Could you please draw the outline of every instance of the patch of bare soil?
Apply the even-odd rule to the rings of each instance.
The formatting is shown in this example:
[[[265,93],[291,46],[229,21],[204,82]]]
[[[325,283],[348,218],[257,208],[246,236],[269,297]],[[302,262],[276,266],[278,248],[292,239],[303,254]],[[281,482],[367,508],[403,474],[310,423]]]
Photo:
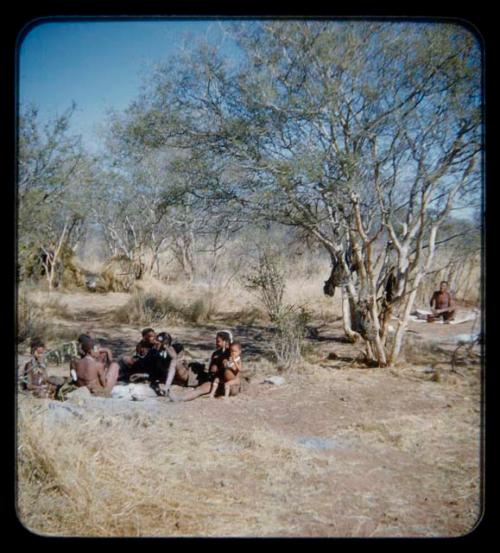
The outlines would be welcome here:
[[[266,345],[266,328],[259,325],[232,327],[236,338],[243,343],[247,379],[239,396],[227,400],[202,398],[181,404],[161,399],[143,402],[92,400],[79,407],[84,419],[99,413],[109,420],[124,420],[132,412],[150,412],[152,424],[164,429],[165,421],[183,428],[183,433],[173,434],[173,430],[162,430],[166,435],[129,427],[131,441],[140,435],[144,459],[157,454],[158,448],[167,448],[185,456],[183,477],[171,469],[165,478],[174,477],[186,500],[197,501],[202,489],[206,517],[199,515],[196,521],[188,515],[178,518],[174,526],[142,528],[138,535],[220,535],[220,536],[461,536],[473,528],[480,515],[480,419],[481,419],[481,370],[476,362],[462,368],[463,376],[454,374],[444,365],[438,379],[428,364],[402,366],[399,369],[361,369],[357,359],[361,351],[358,345],[344,341],[340,321],[319,328],[319,338],[310,341],[310,354],[304,366],[291,373],[284,373],[285,384],[277,386],[262,381],[277,372]],[[83,295],[64,298],[73,317],[80,317],[80,326],[90,325],[118,355],[133,348],[141,329],[111,325],[109,312],[126,301],[127,294]],[[167,330],[185,344],[187,356],[201,361],[207,360],[213,348],[214,333],[224,321],[190,327],[173,327]],[[450,352],[456,343],[455,336],[470,332],[471,322],[459,326],[416,324],[409,327],[423,343],[438,339]],[[119,525],[102,535],[125,535],[128,531]],[[65,374],[66,367],[52,367],[54,373]],[[173,442],[164,444],[165,436],[171,431]],[[61,534],[71,534],[71,528],[61,528]],[[152,474],[149,482],[150,487],[157,485]]]

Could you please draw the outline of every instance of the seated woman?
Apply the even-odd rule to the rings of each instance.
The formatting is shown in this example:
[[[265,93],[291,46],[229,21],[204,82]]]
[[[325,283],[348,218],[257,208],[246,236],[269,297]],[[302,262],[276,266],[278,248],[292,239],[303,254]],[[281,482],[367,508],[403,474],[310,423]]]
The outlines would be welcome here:
[[[22,373],[21,384],[22,389],[31,392],[35,397],[44,398],[54,398],[57,387],[57,384],[51,382],[47,372],[45,361],[45,343],[40,339],[34,338],[30,344],[31,358],[25,365]]]
[[[232,341],[232,334],[228,331],[221,331],[216,334],[216,340],[215,342],[216,348],[211,357],[209,365],[208,381],[204,382],[195,388],[179,396],[173,396],[171,392],[169,396],[172,401],[189,401],[201,396],[206,395],[211,393],[215,386],[215,393],[221,380],[224,382],[224,372],[226,368],[226,363],[230,358],[230,348]],[[214,383],[218,378],[218,384]]]

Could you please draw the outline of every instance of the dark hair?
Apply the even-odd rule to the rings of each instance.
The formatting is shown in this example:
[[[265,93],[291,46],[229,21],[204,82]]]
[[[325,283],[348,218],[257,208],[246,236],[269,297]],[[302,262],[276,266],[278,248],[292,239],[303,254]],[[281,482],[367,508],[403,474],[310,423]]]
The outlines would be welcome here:
[[[141,333],[144,338],[148,333],[153,332],[155,332],[153,328],[146,328],[144,329],[143,329]]]
[[[78,341],[81,345],[82,348],[84,352],[88,352],[92,350],[94,345],[93,339],[89,336],[85,334],[83,334],[78,337]]]
[[[165,332],[159,332],[157,336],[157,340],[161,342],[167,344],[165,345],[170,346],[172,343],[172,337],[169,333]]]
[[[443,281],[440,282],[440,285],[444,284],[448,285],[449,284],[448,281],[443,280]]]
[[[30,347],[32,353],[37,349],[40,347],[45,347],[45,345],[44,341],[40,338],[36,337],[31,340]]]
[[[217,331],[216,337],[222,338],[222,339],[230,344],[231,342],[231,337],[229,333],[225,331],[219,331],[218,333]]]

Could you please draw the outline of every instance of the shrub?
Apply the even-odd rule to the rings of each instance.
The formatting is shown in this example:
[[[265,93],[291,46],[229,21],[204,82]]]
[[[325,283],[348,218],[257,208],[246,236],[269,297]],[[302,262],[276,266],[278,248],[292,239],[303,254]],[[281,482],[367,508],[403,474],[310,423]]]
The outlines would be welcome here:
[[[289,306],[283,306],[281,311],[275,322],[276,324],[275,331],[270,341],[273,352],[280,367],[284,369],[289,369],[293,367],[303,360],[303,356],[308,323],[310,319],[309,313],[303,307]]]
[[[52,323],[51,320],[54,316],[59,317],[63,317],[66,313],[66,309],[65,305],[61,303],[59,299],[49,294],[44,294],[36,300],[33,297],[29,298],[26,287],[22,287],[19,291],[17,306],[17,342],[20,343],[28,342],[35,337],[47,341],[65,340],[74,338],[75,331],[60,324]]]
[[[182,307],[170,297],[162,296],[156,294],[137,291],[132,296],[128,302],[116,311],[116,318],[118,322],[131,323],[140,323],[145,324],[163,322],[167,321],[171,322],[181,320],[184,318]]]
[[[283,301],[285,288],[285,272],[282,261],[277,255],[270,252],[264,252],[260,257],[257,265],[246,278],[244,284],[247,289],[255,292],[257,296],[267,311],[272,322],[277,322],[284,313]]]
[[[214,313],[213,303],[211,297],[204,296],[194,300],[191,304],[186,305],[183,310],[185,318],[190,322],[194,323],[198,323],[211,320]]]

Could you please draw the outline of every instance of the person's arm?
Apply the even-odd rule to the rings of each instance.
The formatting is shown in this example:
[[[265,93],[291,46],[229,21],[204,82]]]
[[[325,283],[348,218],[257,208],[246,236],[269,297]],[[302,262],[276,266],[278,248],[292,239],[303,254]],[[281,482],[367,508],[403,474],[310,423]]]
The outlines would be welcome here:
[[[22,377],[23,388],[27,390],[32,390],[37,387],[35,387],[32,383],[31,378],[31,367],[32,361],[28,361],[24,366],[23,370]]]
[[[450,309],[454,309],[455,307],[455,301],[453,296],[450,292],[449,294],[449,307]]]
[[[76,383],[78,379],[78,376],[76,368],[77,359],[73,357],[70,361],[70,366],[69,364],[70,370],[70,372],[71,380]]]
[[[102,347],[99,348],[99,353],[102,354],[106,354],[107,356],[107,362],[110,363],[113,361],[113,356],[112,352],[110,348]]]
[[[242,365],[241,358],[238,362],[236,359],[232,358],[233,367],[227,367],[236,375],[238,375],[242,369]]]
[[[106,377],[103,365],[100,363],[99,363],[97,371],[99,381],[103,387],[106,387],[107,386]]]
[[[242,362],[240,357],[239,361],[235,361],[236,374],[240,375],[239,374],[242,370]]]
[[[177,354],[175,350],[170,346],[166,348],[167,355],[168,354],[170,358],[169,365],[167,371],[167,375],[165,383],[166,393],[170,388],[173,380],[175,376],[176,370],[177,358]]]

